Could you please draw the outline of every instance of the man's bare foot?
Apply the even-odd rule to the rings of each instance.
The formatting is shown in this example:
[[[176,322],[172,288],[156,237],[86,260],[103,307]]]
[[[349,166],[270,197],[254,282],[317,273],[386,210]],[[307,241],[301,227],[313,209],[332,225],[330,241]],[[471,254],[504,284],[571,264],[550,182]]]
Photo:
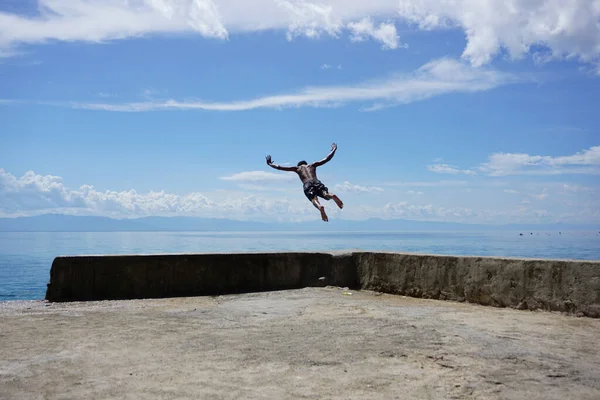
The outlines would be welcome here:
[[[328,222],[328,218],[325,212],[325,210],[323,206],[322,205],[319,209],[321,214],[321,217],[324,222]]]
[[[342,201],[336,196],[338,195],[333,195],[332,198],[340,209],[342,209],[344,205]]]

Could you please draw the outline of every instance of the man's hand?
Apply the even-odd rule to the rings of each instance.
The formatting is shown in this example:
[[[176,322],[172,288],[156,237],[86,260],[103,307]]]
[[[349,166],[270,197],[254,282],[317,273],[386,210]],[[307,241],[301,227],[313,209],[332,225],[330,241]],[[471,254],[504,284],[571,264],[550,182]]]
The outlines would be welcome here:
[[[267,155],[266,158],[266,162],[269,166],[270,165],[273,163],[270,155]]]
[[[337,149],[337,144],[335,143],[333,143],[331,149],[332,147],[332,151],[336,151]]]

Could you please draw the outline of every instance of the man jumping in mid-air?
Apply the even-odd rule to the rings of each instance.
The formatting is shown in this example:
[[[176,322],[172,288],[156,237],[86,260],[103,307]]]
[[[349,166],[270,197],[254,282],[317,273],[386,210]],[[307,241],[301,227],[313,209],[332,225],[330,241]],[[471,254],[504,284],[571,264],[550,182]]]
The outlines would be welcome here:
[[[343,209],[343,203],[335,194],[329,193],[329,189],[317,178],[316,168],[326,163],[332,159],[337,149],[337,145],[333,142],[331,151],[327,157],[320,161],[309,164],[305,161],[301,161],[294,167],[284,167],[273,163],[270,155],[265,156],[267,164],[273,168],[284,171],[296,172],[303,183],[303,189],[306,196],[320,212],[322,220],[327,222],[328,218],[325,212],[324,206],[319,203],[318,197],[328,200],[333,199],[339,208]]]

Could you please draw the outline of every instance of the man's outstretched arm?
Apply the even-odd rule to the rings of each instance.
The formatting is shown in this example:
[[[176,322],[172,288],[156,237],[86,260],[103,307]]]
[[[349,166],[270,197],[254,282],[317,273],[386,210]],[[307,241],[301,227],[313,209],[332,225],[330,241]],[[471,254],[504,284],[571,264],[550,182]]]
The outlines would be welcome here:
[[[273,162],[270,155],[267,155],[266,158],[267,165],[271,166],[271,167],[279,170],[286,171],[296,172],[297,168],[298,167],[286,167],[280,166],[274,163]]]
[[[322,160],[313,163],[314,166],[320,166],[326,163],[332,159],[337,149],[337,144],[335,143],[333,143],[331,152],[329,153],[327,157]]]

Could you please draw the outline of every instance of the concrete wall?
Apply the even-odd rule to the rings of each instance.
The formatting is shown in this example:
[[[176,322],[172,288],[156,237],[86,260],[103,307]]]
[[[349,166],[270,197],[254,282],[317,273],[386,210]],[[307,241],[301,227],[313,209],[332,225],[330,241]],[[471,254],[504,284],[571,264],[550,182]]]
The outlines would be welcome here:
[[[52,264],[46,299],[50,301],[70,301],[211,295],[331,285],[418,297],[464,301],[493,306],[562,311],[600,318],[600,261],[586,261],[540,260],[443,256],[374,252],[336,253],[292,253],[203,254],[57,257]]]
[[[192,254],[170,255],[126,255],[58,257],[53,260],[46,297],[50,301],[66,301],[196,296],[302,288],[309,286],[330,285],[354,287],[358,285],[357,271],[353,265],[351,256],[326,253],[251,253],[247,254]]]
[[[515,259],[483,257],[463,257],[386,253],[355,253],[354,258],[358,270],[361,289],[371,290],[417,297],[463,301],[492,306],[525,309],[537,309],[578,313],[592,317],[600,317],[600,261],[578,261]]]

